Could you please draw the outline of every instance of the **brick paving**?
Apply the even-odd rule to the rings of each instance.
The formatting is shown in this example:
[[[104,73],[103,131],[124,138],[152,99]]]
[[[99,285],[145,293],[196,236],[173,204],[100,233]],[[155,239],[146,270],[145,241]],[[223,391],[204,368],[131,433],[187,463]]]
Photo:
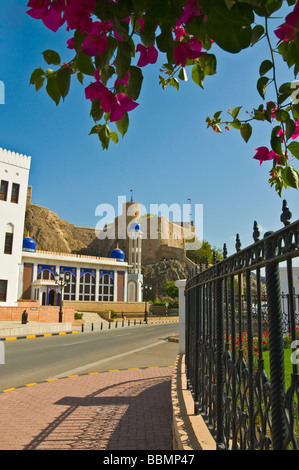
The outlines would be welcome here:
[[[167,367],[112,371],[83,375],[44,382],[0,393],[0,450],[167,450],[171,450],[172,442],[172,431],[171,383],[172,367]]]

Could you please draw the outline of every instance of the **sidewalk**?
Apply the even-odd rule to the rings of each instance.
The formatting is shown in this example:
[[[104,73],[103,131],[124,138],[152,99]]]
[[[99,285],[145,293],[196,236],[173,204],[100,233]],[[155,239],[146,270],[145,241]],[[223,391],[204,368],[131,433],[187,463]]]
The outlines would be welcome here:
[[[171,383],[172,367],[154,367],[152,368],[121,370],[89,374],[57,379],[36,384],[29,384],[21,388],[4,391],[0,395],[0,450],[161,450],[172,451],[172,424]]]

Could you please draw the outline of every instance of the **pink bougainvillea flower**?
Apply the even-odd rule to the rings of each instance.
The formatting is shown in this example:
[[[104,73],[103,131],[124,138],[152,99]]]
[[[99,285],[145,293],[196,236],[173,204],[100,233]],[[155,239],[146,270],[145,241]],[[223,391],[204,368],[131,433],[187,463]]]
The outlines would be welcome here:
[[[88,86],[87,86],[85,90],[85,94],[86,98],[91,100],[92,102],[95,98],[96,99],[100,100],[102,108],[106,113],[110,112],[113,105],[115,101],[115,97],[113,93],[106,87],[101,83],[99,79],[97,81],[92,83]]]
[[[143,32],[144,28],[144,18],[140,18],[137,20],[137,24],[138,23],[140,28],[140,32]]]
[[[176,27],[177,28],[173,29],[175,36],[175,41],[180,41],[182,38],[186,33],[185,29],[177,23]]]
[[[185,5],[182,16],[180,18],[181,23],[185,24],[190,22],[196,16],[200,16],[201,14],[200,9],[198,5],[197,0],[188,0]]]
[[[292,136],[293,141],[295,139],[299,136],[299,120],[296,120],[296,126],[294,134]]]
[[[115,96],[108,88],[101,83],[98,69],[93,76],[97,80],[85,88],[85,94],[86,98],[92,100],[97,99],[100,101],[102,109],[106,113],[110,113],[110,121],[112,122],[120,120],[124,115],[127,112],[131,111],[137,107],[138,103],[134,102],[131,98],[124,94],[120,93]]]
[[[80,29],[81,33],[88,31],[92,24],[91,15],[95,7],[96,0],[68,0],[65,9],[65,16],[67,23],[67,30],[74,29]]]
[[[263,161],[271,160],[275,158],[276,158],[277,163],[280,164],[280,162],[281,156],[273,151],[274,150],[268,151],[270,150],[266,147],[260,147],[254,150],[258,151],[257,152],[253,158],[259,160],[261,165]]]
[[[149,64],[155,64],[158,58],[158,52],[155,46],[146,47],[141,44],[137,44],[136,52],[140,52],[140,57],[136,66],[143,67]]]
[[[281,142],[285,141],[284,140],[284,136],[286,135],[286,131],[285,133],[282,129],[280,129],[277,134],[277,135],[281,137]]]
[[[98,55],[101,59],[103,52],[108,48],[108,41],[106,33],[112,26],[112,22],[93,22],[88,31],[88,36],[84,40],[82,46],[82,51],[86,54],[92,57]]]
[[[294,10],[286,16],[285,21],[279,28],[274,31],[275,34],[281,42],[282,41],[286,42],[297,39],[296,38],[296,34],[298,31],[299,9],[299,5],[298,1],[295,5]]]
[[[117,88],[121,83],[127,86],[128,86],[129,78],[129,71],[127,71],[123,79],[122,80],[118,79],[116,79],[114,84],[114,88],[117,89]]]
[[[41,19],[47,28],[48,28],[54,32],[56,32],[61,26],[64,23],[63,14],[65,7],[65,0],[58,0],[54,1],[48,0],[29,0],[27,6],[31,8],[26,13],[35,19]]]
[[[202,49],[202,44],[200,40],[194,37],[187,41],[178,42],[174,49],[174,53],[175,65],[180,65],[184,67],[187,59],[197,59],[203,54]]]
[[[118,121],[123,117],[125,113],[134,110],[138,105],[138,103],[134,102],[131,98],[126,95],[122,93],[120,93],[116,95],[115,100],[111,108],[110,120],[111,122]]]

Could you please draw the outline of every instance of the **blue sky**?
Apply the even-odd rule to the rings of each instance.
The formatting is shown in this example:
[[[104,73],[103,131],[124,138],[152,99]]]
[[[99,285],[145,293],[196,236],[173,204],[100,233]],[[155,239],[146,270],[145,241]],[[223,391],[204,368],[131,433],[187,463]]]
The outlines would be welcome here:
[[[116,147],[112,142],[108,151],[103,151],[97,137],[88,135],[93,123],[89,116],[90,104],[85,98],[84,89],[75,78],[72,82],[70,92],[65,101],[56,106],[43,89],[36,93],[34,87],[29,85],[30,73],[39,66],[46,66],[41,53],[48,48],[60,52],[63,62],[72,57],[64,45],[70,36],[63,28],[55,34],[25,14],[27,1],[11,0],[0,5],[0,79],[5,83],[5,104],[0,106],[1,129],[0,134],[0,147],[32,156],[30,183],[33,187],[32,202],[47,207],[69,222],[81,226],[95,227],[99,220],[95,215],[96,206],[104,203],[113,205],[117,214],[118,196],[125,196],[129,201],[132,188],[135,199],[144,205],[149,213],[151,204],[187,204],[190,197],[192,204],[203,204],[203,237],[214,246],[221,249],[226,242],[230,254],[234,253],[235,235],[239,232],[243,248],[252,242],[253,221],[257,221],[261,228],[261,237],[265,230],[275,230],[282,227],[280,220],[282,198],[287,200],[295,221],[299,216],[298,192],[292,189],[283,192],[281,199],[267,183],[271,162],[261,164],[252,158],[255,153],[254,148],[268,144],[272,126],[266,122],[261,126],[255,126],[253,135],[246,145],[237,131],[231,130],[220,135],[206,128],[205,118],[222,109],[224,117],[227,109],[242,105],[249,111],[263,102],[255,88],[259,66],[263,59],[270,58],[261,45],[250,49],[237,56],[217,50],[218,74],[206,79],[203,90],[191,81],[191,69],[187,70],[189,78],[188,83],[181,83],[180,91],[170,88],[165,91],[159,86],[159,63],[143,69],[144,77],[143,88],[138,100],[139,106],[129,114],[130,124],[129,131]],[[294,80],[285,67],[279,71],[284,82]],[[267,102],[273,97],[269,92],[266,97]],[[91,82],[87,77],[84,86]],[[281,17],[277,24],[284,22]]]

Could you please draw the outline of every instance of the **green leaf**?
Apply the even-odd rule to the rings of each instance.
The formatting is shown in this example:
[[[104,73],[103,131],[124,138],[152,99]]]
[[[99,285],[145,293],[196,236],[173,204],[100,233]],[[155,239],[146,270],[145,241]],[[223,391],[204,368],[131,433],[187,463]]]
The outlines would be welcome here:
[[[269,60],[264,60],[260,66],[259,72],[261,77],[262,76],[265,75],[267,72],[273,68],[273,63]]]
[[[119,42],[118,44],[118,48],[117,53],[114,64],[116,68],[116,72],[119,79],[122,80],[129,69],[131,61],[131,49],[129,44],[127,43],[123,43]]]
[[[212,75],[216,73],[216,69],[217,63],[216,58],[214,54],[208,54],[206,53],[199,58],[199,62],[201,65],[205,76],[208,75]]]
[[[182,67],[179,72],[178,76],[180,80],[185,81],[189,80],[188,79],[186,71],[184,67]]]
[[[118,130],[122,136],[123,137],[126,133],[128,129],[129,124],[129,120],[128,113],[125,113],[122,119],[118,121],[116,121],[116,125]]]
[[[91,57],[81,52],[77,55],[76,59],[76,63],[77,67],[81,73],[88,75],[93,76],[95,69]]]
[[[232,53],[238,53],[243,49],[249,47],[252,37],[252,33],[251,24],[254,20],[254,15],[252,9],[249,5],[235,3],[229,10],[224,0],[211,0],[209,3],[209,11],[207,16],[206,29],[211,38],[223,49]]]
[[[42,87],[44,83],[45,77],[40,76],[40,77],[37,78],[35,82],[35,88],[37,92],[41,87]]]
[[[102,110],[101,104],[99,99],[95,98],[92,102],[91,107],[90,114],[94,120],[95,121],[99,121],[102,117],[104,113],[103,108]]]
[[[299,187],[299,176],[297,171],[292,167],[288,165],[287,167],[283,169],[283,173],[282,174],[284,182],[289,186],[293,188],[298,189]]]
[[[291,142],[287,147],[288,149],[292,154],[293,156],[299,160],[299,142],[293,141],[295,142]]]
[[[109,127],[105,124],[101,126],[98,132],[98,135],[102,145],[103,150],[104,149],[108,149],[110,140],[110,131]]]
[[[234,119],[234,120],[231,124],[233,128],[237,129],[241,129],[241,123],[238,119]]]
[[[261,77],[257,82],[257,89],[262,98],[264,98],[268,82],[269,82],[269,79],[266,77]]]
[[[239,106],[239,107],[234,108],[231,114],[234,119],[237,118],[238,115],[242,107],[243,106]]]
[[[87,35],[88,34],[84,33],[82,34],[80,29],[77,29],[74,34],[74,48],[77,53],[80,51],[82,45],[84,40]]]
[[[252,32],[252,36],[250,45],[252,46],[256,43],[257,43],[260,38],[261,38],[264,33],[264,27],[261,25],[257,25],[253,28]]]
[[[84,81],[84,75],[80,72],[77,73],[77,78],[79,82],[83,85]]]
[[[98,133],[99,129],[99,125],[97,124],[94,126],[93,127],[90,132],[89,135],[96,134]]]
[[[44,70],[40,67],[36,69],[32,72],[30,79],[30,84],[35,84],[37,79],[39,79],[42,75],[46,75],[45,74]]]
[[[281,144],[281,140],[280,136],[274,135],[272,132],[271,141],[271,147],[274,152],[282,156],[283,156]]]
[[[112,66],[108,64],[103,67],[100,72],[102,84],[106,86],[107,81],[112,77],[115,72],[115,68]]]
[[[173,86],[176,90],[179,90],[179,84],[178,80],[174,77],[172,77],[169,81],[169,83],[168,81],[169,85]]]
[[[61,95],[57,86],[55,75],[54,77],[48,78],[47,81],[46,90],[51,99],[58,105],[61,97]]]
[[[69,91],[70,85],[70,83],[71,71],[69,67],[65,67],[58,70],[56,76],[56,80],[57,86],[62,98],[64,99],[67,95]]]
[[[119,139],[118,134],[115,132],[111,132],[110,135],[111,140],[116,144],[118,143]]]
[[[191,74],[193,82],[203,88],[204,73],[201,66],[198,63],[194,65],[192,69],[192,74]]]
[[[242,137],[246,143],[247,143],[251,136],[252,132],[252,126],[248,123],[241,125],[240,132]]]
[[[130,66],[129,71],[129,79],[127,93],[130,98],[134,100],[134,101],[138,99],[141,89],[143,80],[143,76],[142,72],[140,68],[135,66]]]
[[[169,26],[168,24],[167,26],[162,28],[162,33],[158,36],[157,35],[156,41],[158,49],[162,52],[167,52],[173,49],[174,47],[174,42],[170,24]]]
[[[60,65],[61,59],[60,60],[60,56],[57,52],[48,49],[42,53],[45,61],[48,63],[46,64]]]
[[[286,120],[286,138],[287,140],[291,138],[295,132],[296,126],[295,122],[290,118]]]

